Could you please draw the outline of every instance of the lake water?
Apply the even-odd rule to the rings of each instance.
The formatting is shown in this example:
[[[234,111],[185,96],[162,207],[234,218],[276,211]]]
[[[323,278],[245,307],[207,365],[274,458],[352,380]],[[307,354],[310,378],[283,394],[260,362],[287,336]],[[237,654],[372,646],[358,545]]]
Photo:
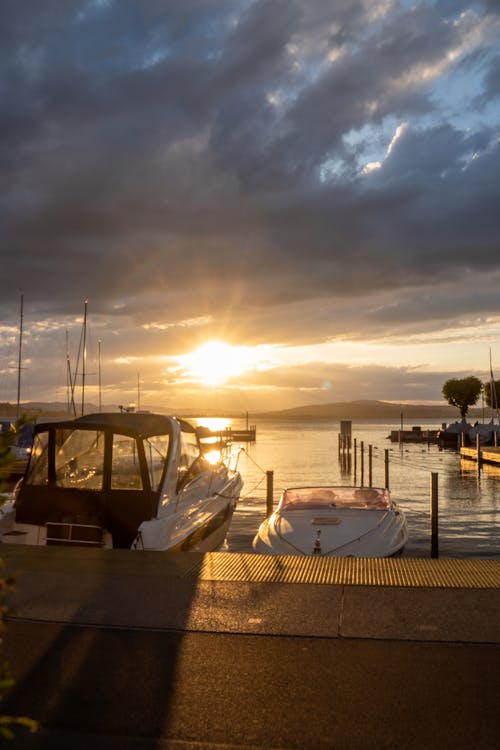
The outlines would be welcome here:
[[[484,466],[478,479],[476,462],[461,460],[457,450],[419,443],[392,443],[388,438],[391,431],[399,428],[399,421],[352,421],[352,436],[357,442],[357,472],[343,470],[338,453],[339,421],[257,421],[257,438],[254,444],[233,445],[233,462],[237,453],[238,466],[245,483],[224,547],[227,551],[250,552],[252,539],[266,513],[266,471],[274,471],[274,502],[275,506],[283,488],[303,485],[360,484],[360,442],[364,442],[364,485],[368,484],[368,446],[372,445],[372,484],[383,486],[385,478],[385,450],[389,450],[389,484],[392,496],[404,511],[408,519],[410,538],[403,554],[408,557],[430,557],[430,477],[433,472],[438,474],[439,510],[439,557],[471,557],[500,558],[500,468]],[[438,429],[442,423],[423,420],[417,423],[424,429]],[[234,429],[245,427],[244,421],[229,420]]]

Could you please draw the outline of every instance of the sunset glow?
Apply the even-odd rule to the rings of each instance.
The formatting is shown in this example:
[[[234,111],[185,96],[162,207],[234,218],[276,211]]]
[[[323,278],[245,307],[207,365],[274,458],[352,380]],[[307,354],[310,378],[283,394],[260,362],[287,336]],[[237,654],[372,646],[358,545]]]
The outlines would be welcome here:
[[[220,341],[208,341],[192,353],[177,357],[180,365],[185,371],[185,375],[206,386],[215,386],[223,384],[230,379],[250,370],[256,366],[259,356],[256,350],[246,346],[232,346]]]
[[[9,4],[0,79],[12,126],[0,143],[0,155],[8,171],[2,195],[2,281],[0,340],[0,402],[51,403],[66,412],[69,379],[91,407],[139,404],[140,408],[214,415],[273,411],[305,405],[364,399],[441,403],[443,382],[452,377],[489,378],[489,350],[496,375],[500,369],[500,212],[500,56],[500,4],[491,0],[354,0],[338,3],[310,0],[285,2],[277,23],[275,3],[237,2],[132,4],[97,0],[50,4],[50,34],[46,33],[48,2]],[[89,301],[85,341],[82,336],[83,299]],[[20,296],[24,299],[21,358]]]

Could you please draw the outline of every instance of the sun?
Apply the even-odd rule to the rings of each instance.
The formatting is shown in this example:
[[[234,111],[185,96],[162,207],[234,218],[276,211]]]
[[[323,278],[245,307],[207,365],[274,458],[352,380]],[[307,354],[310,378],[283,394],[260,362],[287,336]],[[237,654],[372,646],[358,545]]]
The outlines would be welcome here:
[[[179,356],[177,359],[187,375],[199,381],[201,384],[215,386],[223,384],[232,378],[242,374],[255,366],[258,356],[253,348],[242,346],[233,346],[221,341],[213,340],[205,343],[192,353]]]

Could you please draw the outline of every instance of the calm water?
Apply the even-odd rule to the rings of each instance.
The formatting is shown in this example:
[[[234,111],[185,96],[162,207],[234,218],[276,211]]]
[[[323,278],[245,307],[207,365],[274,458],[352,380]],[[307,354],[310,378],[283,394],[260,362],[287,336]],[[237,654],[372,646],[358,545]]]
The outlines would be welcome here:
[[[364,483],[368,485],[368,446],[372,445],[372,484],[383,486],[385,449],[389,449],[389,482],[392,495],[407,515],[410,535],[404,554],[409,557],[430,556],[430,473],[438,472],[439,508],[439,552],[441,557],[500,557],[500,469],[484,466],[479,480],[475,463],[462,461],[456,450],[448,449],[441,450],[435,445],[405,443],[401,446],[387,439],[391,431],[399,428],[399,422],[353,421],[352,434],[358,444],[357,476],[352,472],[343,472],[338,455],[338,434],[340,430],[338,421],[283,421],[257,422],[257,439],[255,444],[243,444],[238,456],[238,468],[246,482],[228,534],[225,550],[251,552],[251,541],[266,512],[266,470],[274,471],[274,500],[276,505],[283,487],[313,484],[355,484],[360,482],[360,441],[365,444]],[[438,429],[441,423],[423,420],[417,423],[423,428]],[[232,420],[232,428],[245,427],[244,423]]]

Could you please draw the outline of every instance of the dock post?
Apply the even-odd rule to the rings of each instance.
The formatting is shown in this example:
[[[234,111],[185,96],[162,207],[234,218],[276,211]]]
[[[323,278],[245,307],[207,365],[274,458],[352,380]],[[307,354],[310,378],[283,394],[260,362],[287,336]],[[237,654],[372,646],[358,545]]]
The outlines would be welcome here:
[[[353,470],[354,472],[354,484],[356,484],[357,472],[357,439],[355,438],[354,437],[353,444],[354,468]]]
[[[373,451],[373,447],[370,443],[369,448],[368,469],[368,486],[372,488],[372,471]]]
[[[339,447],[339,460],[341,463],[343,472],[350,470],[351,448],[352,422],[351,420],[340,420]]]
[[[477,473],[478,477],[480,477],[481,469],[481,453],[480,442],[480,438],[479,434],[476,434],[476,441],[477,463]]]
[[[438,535],[438,473],[432,472],[430,477],[431,493],[431,505],[430,509],[431,515],[431,558],[438,558],[439,554]]]
[[[385,448],[384,453],[384,464],[385,484],[385,488],[389,490],[389,450]]]
[[[361,476],[360,477],[360,486],[363,487],[364,485],[364,441],[360,441],[360,461],[361,465],[360,472]]]
[[[266,502],[266,518],[273,514],[273,491],[274,473],[271,469],[266,472],[267,483]]]

